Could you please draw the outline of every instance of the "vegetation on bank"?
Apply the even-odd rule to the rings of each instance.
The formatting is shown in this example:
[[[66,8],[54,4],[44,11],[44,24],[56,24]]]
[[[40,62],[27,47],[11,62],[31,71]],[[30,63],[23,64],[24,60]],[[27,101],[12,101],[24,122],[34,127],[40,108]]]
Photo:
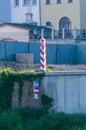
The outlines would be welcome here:
[[[86,115],[80,114],[75,114],[73,115],[61,113],[54,113],[56,112],[47,113],[42,110],[38,109],[22,108],[18,108],[16,109],[8,109],[10,110],[0,112],[0,130],[86,130]]]
[[[21,105],[22,94],[23,88],[22,90],[24,80],[25,80],[29,81],[32,85],[31,86],[33,90],[33,82],[34,80],[38,80],[40,84],[42,77],[43,79],[44,74],[43,72],[37,73],[32,73],[18,72],[14,72],[10,69],[4,69],[0,74],[0,109],[7,109],[11,108],[12,98],[13,90],[14,82],[18,82],[19,86],[19,92],[18,90],[19,94],[18,92],[19,100],[19,104]],[[32,89],[28,87],[28,95],[29,93],[29,89]],[[30,93],[33,94],[33,92]]]
[[[19,100],[21,104],[22,89],[23,81],[24,80],[30,80],[32,83],[34,79],[38,79],[40,83],[44,75],[44,73],[43,72],[39,72],[35,74],[33,73],[25,74],[25,71],[17,72],[17,73],[14,71],[10,69],[4,69],[0,71],[0,130],[86,130],[86,115],[84,114],[73,114],[73,115],[61,113],[51,112],[48,111],[52,104],[52,99],[43,94],[41,97],[42,109],[24,108],[19,107],[21,108],[12,109],[11,107],[12,95],[13,89],[13,85],[14,81],[17,81],[19,84]]]

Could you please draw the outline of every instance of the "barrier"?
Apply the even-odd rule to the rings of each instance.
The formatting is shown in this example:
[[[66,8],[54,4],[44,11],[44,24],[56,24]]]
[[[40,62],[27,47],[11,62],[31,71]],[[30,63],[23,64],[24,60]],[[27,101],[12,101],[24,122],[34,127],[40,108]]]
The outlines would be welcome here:
[[[43,37],[40,42],[40,69],[42,70],[46,70],[46,41]]]

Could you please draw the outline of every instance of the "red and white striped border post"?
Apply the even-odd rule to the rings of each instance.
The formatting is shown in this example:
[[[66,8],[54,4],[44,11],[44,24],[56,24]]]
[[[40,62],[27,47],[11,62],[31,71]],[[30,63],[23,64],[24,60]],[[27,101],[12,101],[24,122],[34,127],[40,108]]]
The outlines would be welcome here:
[[[42,70],[46,70],[46,41],[43,37],[40,41],[40,69]]]

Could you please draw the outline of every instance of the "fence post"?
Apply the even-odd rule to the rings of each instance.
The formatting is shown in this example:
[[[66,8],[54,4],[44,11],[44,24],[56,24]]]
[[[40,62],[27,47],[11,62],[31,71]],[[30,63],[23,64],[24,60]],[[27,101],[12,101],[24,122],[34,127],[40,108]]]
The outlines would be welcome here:
[[[6,41],[4,45],[5,45],[5,60],[7,60],[7,46]]]
[[[73,33],[73,38],[76,39],[76,26],[74,29],[74,33],[73,31],[74,35]]]
[[[65,37],[65,29],[63,27],[62,32],[62,39],[66,38]]]
[[[44,36],[44,29],[42,29],[41,32],[41,38],[45,37]]]
[[[54,39],[54,28],[52,26],[52,39]]]

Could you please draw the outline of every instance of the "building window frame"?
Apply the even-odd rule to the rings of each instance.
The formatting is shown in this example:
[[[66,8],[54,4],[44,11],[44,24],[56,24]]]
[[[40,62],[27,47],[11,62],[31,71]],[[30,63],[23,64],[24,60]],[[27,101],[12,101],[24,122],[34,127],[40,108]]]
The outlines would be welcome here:
[[[68,3],[73,3],[73,0],[68,0]]]
[[[50,26],[51,28],[52,24],[51,26],[51,21],[46,21],[46,26]]]
[[[37,5],[37,0],[32,0],[32,5]]]
[[[27,6],[28,4],[28,0],[23,0],[23,6]]]
[[[56,0],[57,5],[58,4],[62,3],[62,1],[60,0]]]
[[[45,4],[47,5],[51,3],[50,0],[45,0]]]
[[[14,6],[19,6],[19,0],[14,0]]]

